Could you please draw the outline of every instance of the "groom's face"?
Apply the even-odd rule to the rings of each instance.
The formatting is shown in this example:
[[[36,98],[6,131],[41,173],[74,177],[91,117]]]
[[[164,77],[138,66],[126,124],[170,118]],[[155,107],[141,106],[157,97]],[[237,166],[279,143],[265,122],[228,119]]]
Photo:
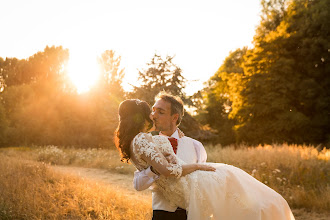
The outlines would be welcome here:
[[[158,99],[152,108],[152,118],[154,122],[155,128],[158,131],[172,131],[174,126],[175,128],[176,126],[176,114],[172,115],[171,112],[171,103],[165,101],[161,99],[159,101]]]

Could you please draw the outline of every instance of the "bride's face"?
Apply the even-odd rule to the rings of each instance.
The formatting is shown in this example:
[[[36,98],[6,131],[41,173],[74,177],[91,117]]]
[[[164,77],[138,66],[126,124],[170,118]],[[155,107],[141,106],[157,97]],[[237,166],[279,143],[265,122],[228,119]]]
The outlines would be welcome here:
[[[143,127],[143,132],[149,132],[150,130],[153,126],[153,124],[152,124],[147,120],[145,120],[144,129]]]

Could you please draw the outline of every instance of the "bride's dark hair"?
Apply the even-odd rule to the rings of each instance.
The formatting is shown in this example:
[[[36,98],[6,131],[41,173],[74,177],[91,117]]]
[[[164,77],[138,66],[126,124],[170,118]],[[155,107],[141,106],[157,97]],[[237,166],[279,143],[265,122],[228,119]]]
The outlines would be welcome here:
[[[150,117],[151,111],[150,107],[147,102],[136,99],[129,99],[120,103],[119,108],[119,123],[117,128],[115,132],[115,144],[120,153],[122,163],[123,162],[128,162],[130,158],[130,146],[131,142],[136,135],[142,131],[145,125],[146,120],[148,121],[151,129],[153,123]]]

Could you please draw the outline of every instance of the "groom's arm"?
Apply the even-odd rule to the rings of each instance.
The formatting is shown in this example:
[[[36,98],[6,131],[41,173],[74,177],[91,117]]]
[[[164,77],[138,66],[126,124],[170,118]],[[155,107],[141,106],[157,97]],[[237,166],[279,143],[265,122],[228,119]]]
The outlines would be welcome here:
[[[134,177],[133,181],[134,187],[137,191],[141,191],[149,188],[153,183],[153,182],[159,178],[159,176],[152,171],[150,166],[146,169],[141,171],[135,171],[134,173]]]

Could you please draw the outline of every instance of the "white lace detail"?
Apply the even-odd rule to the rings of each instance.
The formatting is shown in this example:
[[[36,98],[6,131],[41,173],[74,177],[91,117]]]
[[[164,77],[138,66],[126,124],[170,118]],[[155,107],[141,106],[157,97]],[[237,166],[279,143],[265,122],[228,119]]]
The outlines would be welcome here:
[[[170,164],[172,165],[166,168],[171,171],[171,174],[173,174],[178,178],[180,178],[182,174],[182,166],[178,164]]]
[[[157,144],[158,148],[164,153],[173,154],[173,150],[171,145],[167,137],[159,135],[155,135],[157,136],[152,136],[153,140],[158,143]]]
[[[173,152],[172,147],[169,141],[166,137],[157,135],[158,136],[152,136],[151,134],[143,133],[138,133],[133,140],[133,151],[139,162],[138,166],[145,166],[145,168],[149,166],[146,162],[141,159],[141,155],[144,155],[151,158],[151,160],[154,160],[155,162],[163,165],[165,161],[164,162],[160,154],[163,153],[170,154],[175,157],[175,155]],[[182,173],[182,168],[181,164],[175,164],[169,163],[169,166],[165,167],[174,175],[178,178],[181,177]],[[152,138],[152,141],[148,140],[148,138]]]
[[[137,157],[141,160],[140,158],[143,154],[146,156],[151,158],[151,160],[153,160],[158,163],[163,164],[163,162],[159,153],[155,150],[156,147],[154,143],[149,141],[148,140],[146,136],[147,135],[152,135],[144,133],[138,133],[133,140],[133,150]]]

